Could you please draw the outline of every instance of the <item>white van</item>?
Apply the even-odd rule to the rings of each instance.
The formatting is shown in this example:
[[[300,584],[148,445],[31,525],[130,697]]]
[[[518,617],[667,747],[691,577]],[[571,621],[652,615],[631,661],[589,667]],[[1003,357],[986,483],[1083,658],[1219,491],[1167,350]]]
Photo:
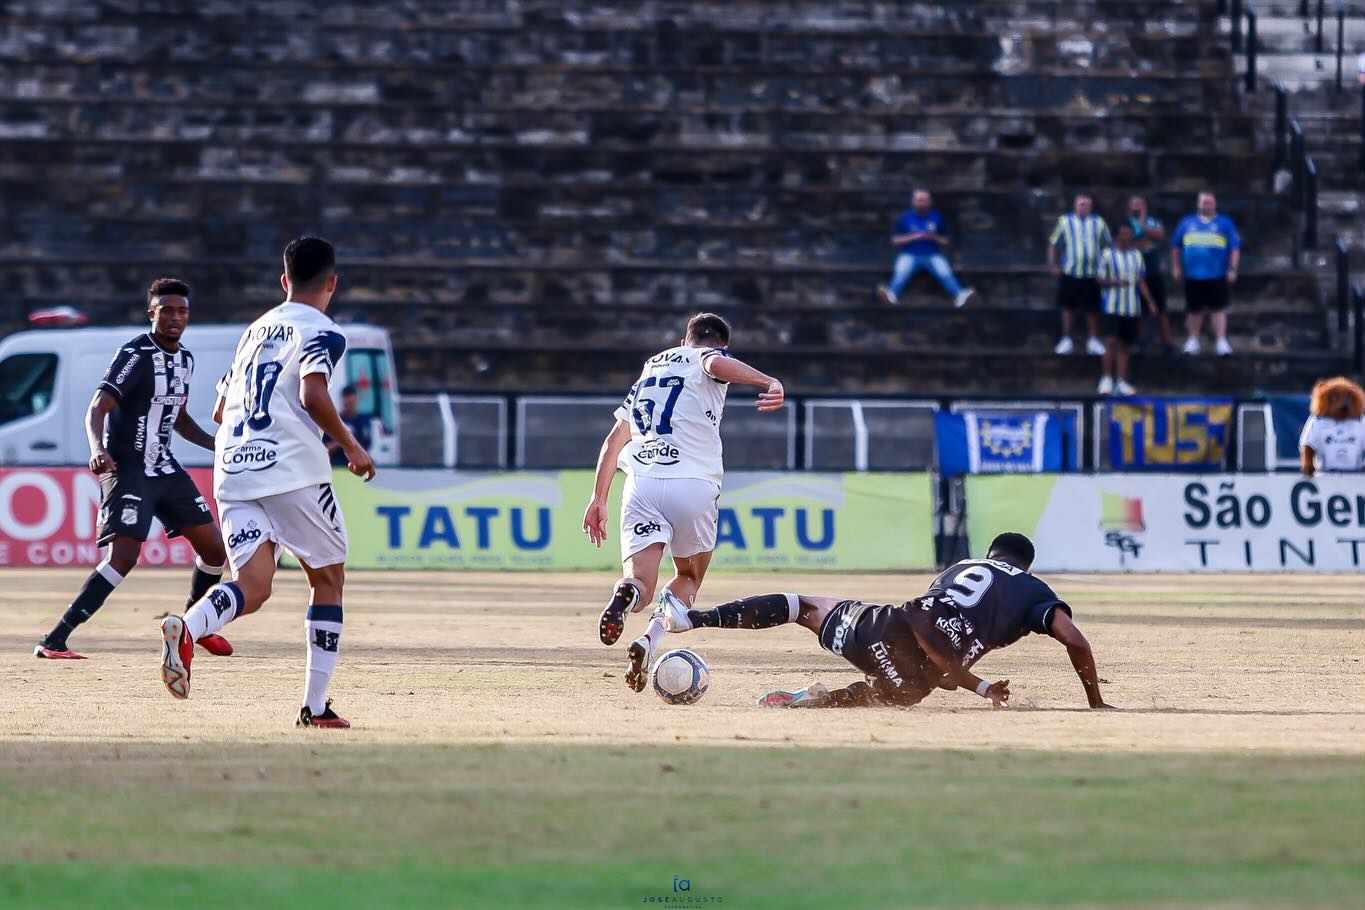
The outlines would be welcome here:
[[[44,329],[20,332],[0,339],[0,464],[83,465],[90,459],[85,427],[87,410],[102,377],[117,348],[150,326],[129,325],[116,327]],[[389,335],[384,328],[361,324],[341,324],[348,343],[341,366],[333,372],[330,388],[335,399],[347,384],[357,388],[359,412],[373,417],[373,440],[370,453],[378,466],[399,463],[398,412],[394,402],[397,385]],[[209,433],[217,431],[212,419],[216,382],[228,369],[246,324],[197,325],[191,322],[181,341],[194,354],[195,366],[188,409],[192,417]],[[172,443],[175,456],[185,466],[211,466],[213,454],[176,436]]]

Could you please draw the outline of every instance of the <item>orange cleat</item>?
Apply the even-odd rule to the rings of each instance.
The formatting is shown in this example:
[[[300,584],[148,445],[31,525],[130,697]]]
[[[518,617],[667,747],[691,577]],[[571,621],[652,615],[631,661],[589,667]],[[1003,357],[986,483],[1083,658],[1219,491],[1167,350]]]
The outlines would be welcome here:
[[[231,643],[221,635],[215,634],[209,634],[196,641],[198,645],[211,655],[219,657],[229,657],[235,652]]]
[[[83,660],[88,659],[83,656],[69,649],[53,649],[40,644],[34,647],[34,655],[36,658],[53,660]]]

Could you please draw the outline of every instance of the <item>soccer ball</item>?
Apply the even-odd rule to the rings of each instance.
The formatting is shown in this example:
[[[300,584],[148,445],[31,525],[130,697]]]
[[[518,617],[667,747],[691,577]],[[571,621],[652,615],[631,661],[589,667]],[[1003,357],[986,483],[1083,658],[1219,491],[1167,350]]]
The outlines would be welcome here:
[[[678,649],[668,652],[658,659],[652,671],[653,689],[665,703],[673,705],[692,705],[703,697],[709,687],[709,668],[703,659],[693,651],[685,649]]]

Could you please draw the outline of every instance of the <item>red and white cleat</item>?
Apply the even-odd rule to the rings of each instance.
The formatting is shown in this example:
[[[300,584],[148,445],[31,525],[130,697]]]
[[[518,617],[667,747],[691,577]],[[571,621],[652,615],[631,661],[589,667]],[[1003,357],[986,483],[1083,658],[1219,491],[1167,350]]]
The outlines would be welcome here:
[[[817,682],[806,688],[795,691],[786,691],[780,690],[768,693],[757,700],[758,707],[769,708],[784,708],[817,707],[822,706],[829,698],[828,688]]]
[[[209,634],[196,641],[198,645],[211,655],[219,657],[229,657],[235,652],[231,643],[221,635],[215,634]]]
[[[325,704],[324,712],[314,715],[307,706],[301,707],[296,723],[296,727],[312,727],[336,729],[349,729],[351,725],[348,721],[335,713],[331,708],[332,702],[330,698]]]
[[[168,616],[161,621],[162,645],[161,671],[162,679],[169,693],[177,699],[188,699],[190,683],[190,667],[193,656],[194,643],[190,638],[181,617],[175,616]]]
[[[52,649],[40,644],[34,647],[33,653],[36,658],[52,660],[83,660],[88,659],[70,649]]]

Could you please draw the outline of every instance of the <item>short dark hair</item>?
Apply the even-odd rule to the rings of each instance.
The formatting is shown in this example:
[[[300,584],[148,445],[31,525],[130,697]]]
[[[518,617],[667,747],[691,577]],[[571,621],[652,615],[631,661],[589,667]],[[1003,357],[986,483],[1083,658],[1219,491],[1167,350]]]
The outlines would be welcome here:
[[[153,281],[147,291],[147,302],[150,307],[157,298],[164,296],[182,296],[188,299],[191,293],[191,288],[185,281],[170,277],[162,277]]]
[[[285,273],[291,286],[302,289],[312,288],[335,272],[336,259],[334,247],[327,241],[317,236],[302,236],[290,241],[284,252],[284,261]]]
[[[1031,566],[1035,557],[1035,547],[1028,537],[1016,532],[1006,532],[998,535],[991,543],[987,553],[987,558],[1004,557],[1004,561],[1026,570]]]
[[[341,396],[344,397],[350,395],[358,395],[357,388],[353,385],[345,385],[341,391]]]
[[[728,345],[730,340],[731,328],[728,322],[719,315],[703,312],[692,317],[687,324],[685,341],[690,344],[713,342],[720,345]]]
[[[1115,225],[1114,232],[1116,234],[1120,231],[1126,229],[1132,232],[1134,229],[1132,223],[1123,219]]]

